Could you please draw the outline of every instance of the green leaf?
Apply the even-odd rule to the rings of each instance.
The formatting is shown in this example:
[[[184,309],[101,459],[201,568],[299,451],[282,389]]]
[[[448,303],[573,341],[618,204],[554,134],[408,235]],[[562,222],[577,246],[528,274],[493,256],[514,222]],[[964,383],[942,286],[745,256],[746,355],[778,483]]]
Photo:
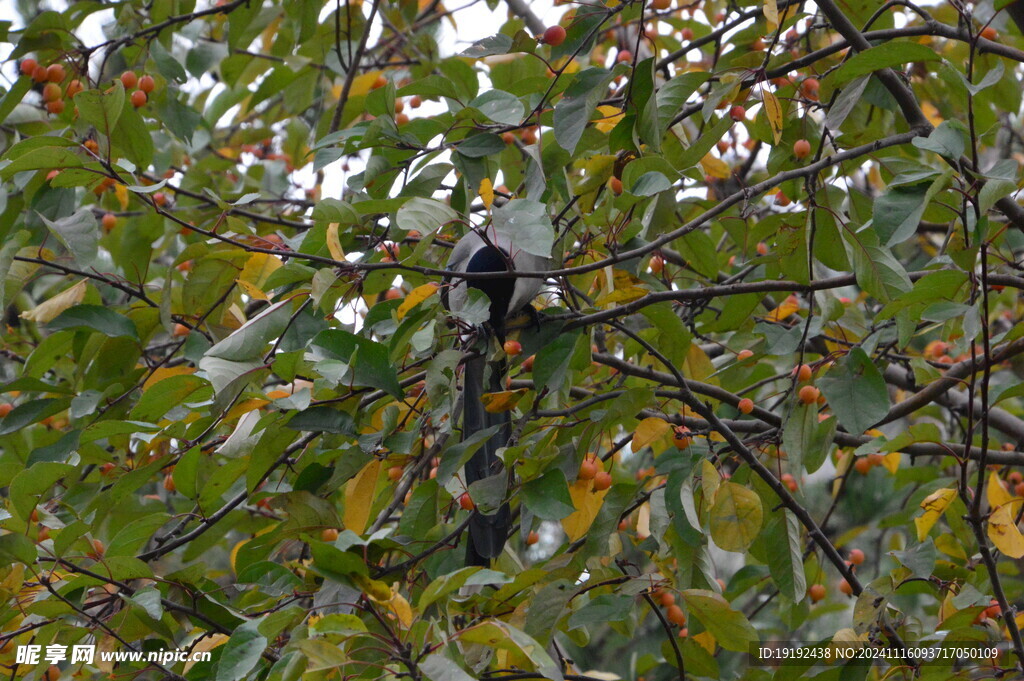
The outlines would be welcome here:
[[[475,677],[469,675],[442,653],[432,653],[421,660],[417,665],[418,670],[424,674],[431,681],[474,681]]]
[[[647,144],[650,150],[656,153],[660,151],[662,129],[659,119],[655,83],[655,58],[648,58],[637,64],[634,71],[630,97],[637,108],[636,125],[637,133],[641,141]]]
[[[329,329],[319,333],[312,341],[313,345],[324,351],[327,357],[345,362],[348,366],[349,378],[345,379],[352,385],[378,388],[401,400],[404,395],[399,383],[396,369],[389,359],[387,346],[340,329]]]
[[[291,314],[290,310],[291,300],[284,300],[270,306],[224,339],[206,350],[205,356],[235,361],[255,360],[262,357],[268,343],[279,337],[286,327]]]
[[[931,132],[928,137],[917,137],[912,140],[913,145],[922,149],[932,151],[951,161],[957,161],[965,150],[969,133],[964,124],[959,121],[952,120],[943,122]]]
[[[139,111],[126,98],[124,102],[117,126],[112,130],[110,139],[113,147],[134,163],[137,167],[146,168],[152,163],[155,151],[151,135]]]
[[[605,69],[597,68],[588,68],[578,73],[555,107],[553,121],[555,139],[562,148],[572,154],[592,116],[598,103],[607,91],[607,87],[614,75]]]
[[[753,543],[762,527],[763,511],[760,499],[755,492],[739,484],[731,482],[723,482],[715,492],[714,501],[710,511],[710,532],[716,544],[725,551],[743,552]]]
[[[92,210],[84,207],[66,217],[52,221],[41,215],[39,216],[59,240],[73,255],[77,264],[83,268],[91,266],[98,254],[99,228]]]
[[[495,208],[492,213],[492,224],[497,233],[508,238],[513,252],[521,251],[546,258],[550,257],[554,239],[554,229],[548,216],[545,204],[531,199],[513,199],[503,206]]]
[[[542,519],[552,521],[557,521],[566,517],[575,511],[568,489],[568,484],[564,474],[560,469],[556,468],[548,471],[539,478],[524,483],[521,489],[522,501],[533,514]]]
[[[189,402],[201,402],[209,399],[213,395],[210,382],[192,374],[183,374],[166,378],[150,386],[143,394],[131,413],[131,419],[147,422],[155,422],[172,409]]]
[[[518,125],[521,121],[525,111],[521,101],[513,95],[502,90],[494,89],[480,95],[470,102],[469,106],[477,109],[491,120],[508,125]]]
[[[757,633],[744,615],[732,609],[729,603],[720,595],[710,591],[694,589],[687,589],[680,592],[690,614],[698,619],[705,629],[709,631],[723,648],[735,652],[747,652],[750,645],[759,641]]]
[[[259,620],[253,620],[244,623],[235,630],[226,644],[217,666],[216,681],[238,681],[249,677],[250,672],[255,668],[268,644],[267,639],[258,631]]]
[[[718,142],[735,123],[727,116],[723,116],[712,125],[705,127],[703,133],[695,140],[689,146],[675,163],[676,167],[682,170],[696,166]]]
[[[830,77],[836,87],[840,87],[860,76],[866,75],[885,68],[893,67],[912,62],[938,61],[942,58],[930,48],[917,42],[901,41],[891,41],[856,54],[833,72]]]
[[[84,165],[83,161],[74,150],[64,147],[48,146],[20,156],[3,166],[0,170],[0,179],[9,180],[15,173],[28,170],[77,168]]]
[[[626,620],[631,616],[634,599],[628,596],[609,594],[603,594],[593,598],[581,608],[572,614],[569,619],[568,628],[572,629],[591,624],[602,624],[608,622],[621,622]]]
[[[764,537],[767,550],[767,563],[774,582],[784,596],[793,601],[798,601],[804,598],[807,589],[805,572],[803,562],[803,544],[801,540],[800,523],[794,514],[787,509],[783,509],[774,513],[764,531]]]
[[[816,404],[806,405],[798,402],[790,411],[784,424],[783,437],[783,445],[790,458],[791,468],[796,474],[805,468],[810,474],[819,469],[824,462],[831,447],[837,423],[834,417],[819,422],[818,416],[819,412]]]
[[[491,133],[481,133],[469,137],[459,143],[456,148],[458,153],[468,158],[481,158],[502,152],[506,146],[504,142],[498,135]]]
[[[125,93],[124,88],[120,80],[115,80],[113,85],[107,93],[99,90],[87,90],[77,93],[74,98],[75,105],[78,109],[80,117],[86,122],[93,126],[106,137],[111,137],[124,108],[125,100]]]
[[[444,226],[459,219],[458,213],[445,203],[431,198],[414,197],[401,205],[396,214],[396,223],[399,228],[406,231],[417,230],[423,235],[432,234]]]
[[[353,418],[349,413],[325,406],[313,406],[294,415],[286,424],[288,428],[306,432],[324,432],[351,435],[355,435],[355,423]]]
[[[858,435],[868,430],[888,413],[890,402],[885,382],[880,372],[862,348],[855,347],[823,377],[818,380],[817,384],[826,397],[830,406],[843,426],[851,433]]]
[[[64,311],[56,318],[47,324],[47,328],[53,331],[70,328],[89,328],[99,332],[109,337],[126,337],[138,339],[138,334],[134,322],[123,315],[103,306],[81,304]]]
[[[461,53],[461,57],[480,58],[487,56],[507,54],[512,46],[514,40],[510,36],[503,34],[499,34],[479,40]]]

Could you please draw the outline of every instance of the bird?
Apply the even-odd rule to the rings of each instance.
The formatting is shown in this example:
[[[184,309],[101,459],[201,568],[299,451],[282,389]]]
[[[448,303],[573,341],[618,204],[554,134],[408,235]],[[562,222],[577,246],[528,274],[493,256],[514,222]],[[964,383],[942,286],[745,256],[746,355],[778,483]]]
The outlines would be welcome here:
[[[506,332],[506,320],[524,310],[536,314],[530,302],[539,294],[544,282],[541,278],[516,277],[514,270],[541,271],[548,269],[548,259],[517,248],[514,236],[504,231],[489,230],[485,232],[470,231],[453,246],[446,268],[453,273],[508,272],[510,276],[484,279],[465,279],[446,277],[441,293],[442,303],[451,311],[458,313],[467,305],[470,287],[483,292],[489,299],[488,322],[477,330],[478,345],[483,350],[465,363],[463,396],[463,441],[482,430],[497,426],[497,430],[477,450],[465,466],[465,481],[467,488],[476,481],[502,473],[503,465],[498,455],[499,449],[507,445],[511,434],[511,419],[507,412],[497,414],[487,412],[482,401],[484,393],[500,392],[507,365],[505,361],[489,362],[488,357],[492,337],[504,344]],[[511,523],[509,506],[505,502],[497,511],[488,515],[474,509],[469,521],[466,560],[468,566],[488,566],[503,550]]]

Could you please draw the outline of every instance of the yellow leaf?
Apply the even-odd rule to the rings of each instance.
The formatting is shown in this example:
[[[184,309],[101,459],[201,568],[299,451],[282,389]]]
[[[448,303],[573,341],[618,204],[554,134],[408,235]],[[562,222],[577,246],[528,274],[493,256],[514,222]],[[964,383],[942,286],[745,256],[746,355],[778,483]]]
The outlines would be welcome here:
[[[767,27],[769,32],[775,31],[779,25],[779,21],[778,10],[776,0],[764,0],[763,12],[767,22]]]
[[[569,486],[569,491],[575,511],[561,521],[563,528],[572,543],[586,534],[601,508],[608,489],[600,491],[593,491],[593,480],[578,480]]]
[[[620,121],[624,118],[624,114],[622,110],[616,107],[608,105],[602,105],[597,107],[597,111],[600,115],[600,118],[596,119],[595,127],[602,133],[608,133],[615,128]]]
[[[143,393],[156,383],[164,379],[174,376],[195,373],[196,368],[181,365],[174,367],[161,367],[156,369],[149,378],[147,378],[143,385]]]
[[[637,511],[637,517],[636,530],[638,537],[646,537],[650,535],[650,528],[651,512],[649,502],[644,502]]]
[[[664,420],[658,417],[650,417],[642,420],[635,429],[632,441],[632,451],[635,453],[671,432],[671,424]]]
[[[363,74],[354,78],[350,92],[350,97],[366,95],[371,89],[376,82],[379,76],[383,75],[383,72],[379,70],[374,70]],[[338,93],[335,98],[339,98],[341,87],[338,85]]]
[[[362,534],[368,521],[381,464],[380,460],[375,459],[369,463],[351,480],[346,484],[345,495],[345,507],[343,517],[344,527],[358,534]]]
[[[955,497],[956,491],[950,488],[944,488],[935,491],[923,500],[920,505],[925,512],[914,519],[919,541],[924,541],[931,529]]]
[[[230,422],[251,411],[262,408],[270,402],[264,399],[252,398],[241,402],[232,407],[224,417],[222,421]]]
[[[705,631],[692,637],[694,641],[700,645],[709,655],[713,655],[716,647],[716,640],[710,632]]]
[[[626,303],[642,297],[650,292],[643,285],[641,281],[625,270],[614,269],[611,279],[611,288],[598,298],[594,303],[598,307],[615,303]]]
[[[685,364],[685,375],[692,379],[709,382],[716,384],[718,383],[717,379],[712,377],[716,370],[710,359],[697,343],[691,343],[688,349]]]
[[[762,89],[762,98],[765,112],[770,126],[773,132],[775,144],[777,144],[781,141],[783,126],[783,114],[782,107],[775,95],[769,89]],[[775,0],[766,0],[766,11],[769,4],[775,9]]]
[[[897,474],[902,458],[902,454],[899,452],[892,452],[883,456],[882,461],[882,465],[892,474]]]
[[[923,101],[921,104],[921,109],[926,118],[933,126],[938,127],[944,120],[939,111],[930,101]]]
[[[987,499],[990,507],[995,508],[1008,504],[1013,501],[1014,495],[1005,487],[1003,482],[996,471],[992,471],[990,475],[986,492]]]
[[[20,318],[39,323],[47,323],[51,321],[64,311],[80,303],[84,298],[87,284],[84,279],[69,288],[38,305],[34,308],[21,313]]]
[[[395,615],[405,628],[409,628],[412,623],[412,610],[410,605],[406,599],[395,589],[391,598],[386,605]]]
[[[715,156],[709,153],[703,157],[700,163],[706,175],[721,179],[728,179],[730,176],[730,169],[727,163]]]
[[[385,583],[360,574],[355,574],[350,577],[356,585],[362,591],[372,600],[378,603],[388,603],[392,597],[392,589]]]
[[[717,469],[711,461],[707,459],[703,459],[701,464],[702,468],[701,473],[701,486],[706,505],[710,505],[714,499],[722,481],[721,477]]]
[[[513,410],[524,395],[529,391],[526,387],[522,389],[483,394],[481,399],[488,413],[503,413]]]
[[[715,500],[710,512],[710,531],[715,544],[726,551],[743,552],[750,546],[757,537],[762,527],[763,513],[760,497],[753,491],[739,484],[727,481],[720,486],[715,495]]]
[[[340,243],[338,232],[339,227],[338,223],[329,223],[326,233],[326,243],[332,258],[337,261],[346,261],[346,256]]]
[[[236,281],[251,296],[263,300],[270,300],[262,288],[273,272],[283,266],[281,260],[274,255],[262,253],[254,253],[248,259]]]
[[[1024,557],[1024,537],[1015,522],[1016,518],[1016,508],[1020,503],[1009,503],[999,507],[989,516],[988,525],[988,537],[992,542],[1002,553],[1011,558],[1018,559]]]
[[[489,177],[485,177],[480,181],[479,194],[488,212],[491,209],[495,196],[493,184]]]
[[[436,293],[440,289],[436,283],[427,283],[416,288],[407,295],[397,310],[397,316],[399,320],[403,319],[406,314],[416,306]]]
[[[115,196],[118,201],[122,211],[127,209],[129,200],[128,193],[128,186],[117,181],[114,186],[114,190]]]
[[[788,297],[778,306],[767,315],[767,318],[772,321],[782,321],[790,316],[800,309],[799,303],[789,302]]]

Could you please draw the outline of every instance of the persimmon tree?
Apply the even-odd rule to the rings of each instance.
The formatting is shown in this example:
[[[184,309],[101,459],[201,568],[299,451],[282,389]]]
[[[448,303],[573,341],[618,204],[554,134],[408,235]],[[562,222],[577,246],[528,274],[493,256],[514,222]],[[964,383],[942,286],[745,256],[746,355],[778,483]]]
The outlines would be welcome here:
[[[27,2],[0,27],[9,54],[0,106],[0,292],[4,313],[0,392],[0,662],[9,678],[374,679],[1018,678],[1022,669],[1024,407],[1020,187],[1023,42],[1018,4],[949,2],[581,2],[546,8],[549,27],[528,2],[128,0],[42,10]],[[473,351],[464,332],[488,318],[483,298],[453,318],[438,295],[451,245],[469,229],[513,229],[552,270],[515,274],[545,280],[536,321],[514,320],[509,344],[489,350],[511,366],[505,390],[487,395],[487,408],[513,417],[505,477],[464,485],[460,469],[482,440],[460,436],[460,367]],[[209,651],[210,661],[20,662],[18,647],[84,644],[108,651]],[[505,552],[489,569],[464,567],[464,531],[471,513],[488,513],[508,501],[515,521]],[[779,639],[793,646],[866,645],[884,658],[873,665],[835,659],[773,671],[746,653]],[[917,651],[942,642],[1000,644],[994,657],[930,660]]]

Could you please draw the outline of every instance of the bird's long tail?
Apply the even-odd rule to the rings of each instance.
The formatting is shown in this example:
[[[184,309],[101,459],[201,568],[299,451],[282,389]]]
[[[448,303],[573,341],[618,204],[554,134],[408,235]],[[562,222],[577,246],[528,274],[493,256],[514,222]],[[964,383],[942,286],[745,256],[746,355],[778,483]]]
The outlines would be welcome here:
[[[479,480],[495,475],[504,474],[504,468],[497,452],[508,443],[511,433],[511,421],[508,412],[495,414],[486,411],[482,399],[484,392],[498,392],[502,390],[501,382],[507,367],[504,361],[491,364],[489,389],[485,390],[488,363],[485,355],[470,359],[465,365],[464,386],[464,407],[463,440],[477,432],[496,425],[502,426],[474,454],[465,467],[465,481],[467,486]],[[510,507],[505,503],[493,514],[485,515],[478,510],[474,511],[469,523],[466,564],[470,566],[489,566],[491,559],[496,558],[502,552],[510,527]]]

